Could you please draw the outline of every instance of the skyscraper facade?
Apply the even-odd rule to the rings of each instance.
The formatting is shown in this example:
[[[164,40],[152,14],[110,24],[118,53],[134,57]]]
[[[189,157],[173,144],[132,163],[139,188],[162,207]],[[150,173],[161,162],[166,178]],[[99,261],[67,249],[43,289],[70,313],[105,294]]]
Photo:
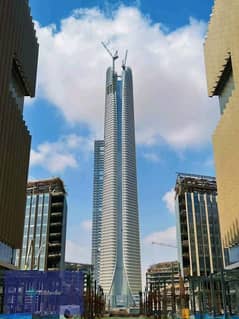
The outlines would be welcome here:
[[[15,249],[21,247],[23,229],[25,205],[25,194],[29,161],[30,145],[31,138],[29,132],[23,119],[23,111],[24,97],[29,96],[34,97],[35,93],[36,78],[38,55],[38,45],[27,0],[1,0],[0,3],[0,163],[1,163],[0,176],[0,268],[11,268],[15,261]]]
[[[102,233],[100,255],[100,284],[104,290],[111,307],[129,307],[136,304],[141,288],[141,267],[140,254],[139,231],[137,190],[136,164],[134,112],[132,72],[130,68],[124,66],[120,78],[112,67],[108,68],[106,75],[105,116],[104,139],[104,171],[103,194],[102,227]]]
[[[217,203],[217,189],[215,177],[211,177],[178,173],[177,177],[176,186],[176,207],[177,229],[177,235],[179,259],[183,276],[207,276],[212,273],[221,271],[223,267],[222,251],[220,234],[220,230]]]
[[[239,110],[238,106],[239,100],[239,44],[238,40],[239,32],[239,6],[237,0],[225,1],[227,0],[216,0],[213,10],[208,28],[208,32],[205,43],[205,60],[207,77],[208,93],[209,97],[218,96],[219,100],[221,115],[219,122],[214,132],[213,138],[214,156],[215,160],[218,189],[218,199],[222,241],[224,250],[224,258],[225,266],[232,268],[239,268],[239,203],[238,199],[239,187],[239,171],[238,167],[239,159],[239,149],[238,145],[239,137]]]
[[[103,185],[104,163],[104,140],[96,140],[94,146],[94,176],[93,207],[93,214],[92,237],[92,261],[94,278],[99,286],[100,261],[101,238],[102,216],[103,194]]]
[[[49,270],[63,270],[65,265],[65,253],[66,231],[67,210],[66,195],[64,185],[61,179],[57,178],[45,180],[40,180],[28,183],[27,190],[27,198],[25,216],[24,230],[22,248],[17,254],[17,258],[16,262],[20,269],[25,270],[40,270],[44,271]]]

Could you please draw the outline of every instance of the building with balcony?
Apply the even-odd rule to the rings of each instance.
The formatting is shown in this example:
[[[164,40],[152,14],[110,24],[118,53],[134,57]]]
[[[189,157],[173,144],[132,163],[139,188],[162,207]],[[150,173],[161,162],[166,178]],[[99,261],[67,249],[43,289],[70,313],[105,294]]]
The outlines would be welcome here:
[[[238,106],[239,100],[239,44],[238,40],[239,32],[239,5],[237,0],[225,1],[227,0],[216,0],[214,6],[209,23],[207,36],[205,42],[205,59],[207,79],[208,93],[209,97],[218,96],[221,116],[213,135],[213,143],[217,182],[218,188],[218,195],[219,215],[224,256],[224,263],[227,268],[235,268],[239,267],[239,203],[238,199],[239,187],[239,171],[238,167],[239,157],[239,149],[238,145],[239,137],[239,110]]]
[[[41,180],[28,183],[27,190],[27,197],[24,229],[22,249],[17,254],[17,265],[23,270],[31,270],[35,269],[44,271],[49,270],[63,270],[65,265],[65,252],[66,232],[67,210],[66,193],[63,182],[59,177],[47,180]]]
[[[15,257],[15,250],[21,248],[24,220],[26,188],[28,169],[31,137],[23,118],[24,96],[34,97],[35,93],[37,65],[38,57],[38,45],[28,3],[26,0],[1,0],[0,3],[0,115],[0,162],[1,164],[0,175],[0,268],[14,269]]]
[[[175,191],[176,191],[176,203],[177,233],[178,253],[182,275],[185,277],[192,276],[207,276],[212,273],[221,271],[223,267],[222,250],[221,243],[217,201],[217,190],[216,179],[212,177],[188,174],[178,173],[177,176]]]

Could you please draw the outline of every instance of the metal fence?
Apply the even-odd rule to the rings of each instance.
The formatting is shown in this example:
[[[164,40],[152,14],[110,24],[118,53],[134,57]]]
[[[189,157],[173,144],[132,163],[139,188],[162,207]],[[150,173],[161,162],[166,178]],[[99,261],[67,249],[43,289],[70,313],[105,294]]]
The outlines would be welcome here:
[[[239,318],[239,269],[235,270],[224,270],[219,273],[211,274],[210,276],[190,277],[183,280],[181,277],[179,284],[175,284],[174,282],[161,284],[163,283],[151,285],[149,290],[142,293],[140,293],[140,313],[148,317],[153,316],[156,318],[180,318],[187,319],[190,315],[197,319],[200,318],[208,319],[213,318]]]
[[[239,316],[239,269],[235,270],[224,270],[219,273],[213,274],[207,277],[190,277],[190,306],[192,314],[208,314],[214,316],[218,316],[223,315],[227,317]]]

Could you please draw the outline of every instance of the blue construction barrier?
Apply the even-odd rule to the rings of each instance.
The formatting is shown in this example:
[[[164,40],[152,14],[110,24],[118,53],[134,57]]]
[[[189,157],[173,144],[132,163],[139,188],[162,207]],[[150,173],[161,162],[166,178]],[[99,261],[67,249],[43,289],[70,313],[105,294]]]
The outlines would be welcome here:
[[[84,313],[84,276],[82,272],[59,271],[44,272],[38,271],[6,271],[4,278],[4,313],[13,315],[9,316],[4,314],[1,318],[8,319],[51,319],[64,318],[64,312],[66,311],[70,312],[70,316],[76,317],[76,311],[79,315]],[[31,314],[35,314],[32,318]]]
[[[26,313],[16,313],[12,314],[0,314],[0,319],[32,319],[32,314]]]
[[[218,315],[214,316],[210,314],[204,314],[196,313],[195,315],[191,315],[190,318],[193,319],[239,319],[239,315],[226,315],[228,316],[222,315]]]

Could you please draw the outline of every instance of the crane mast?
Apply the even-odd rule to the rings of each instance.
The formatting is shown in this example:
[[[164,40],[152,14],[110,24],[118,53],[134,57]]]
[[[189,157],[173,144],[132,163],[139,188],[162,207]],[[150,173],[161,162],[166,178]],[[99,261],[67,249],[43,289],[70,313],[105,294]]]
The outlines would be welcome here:
[[[111,57],[112,58],[113,68],[113,74],[115,70],[115,61],[119,58],[118,51],[117,49],[114,54],[110,51],[106,44],[102,41],[101,43]]]

